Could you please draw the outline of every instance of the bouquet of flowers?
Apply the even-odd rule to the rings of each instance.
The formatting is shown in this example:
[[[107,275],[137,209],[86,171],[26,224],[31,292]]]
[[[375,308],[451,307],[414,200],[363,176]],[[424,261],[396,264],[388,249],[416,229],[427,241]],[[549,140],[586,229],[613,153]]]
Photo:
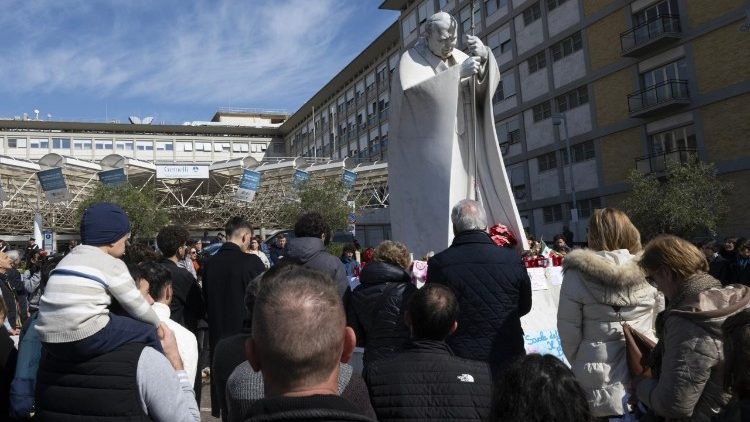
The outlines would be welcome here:
[[[497,224],[489,228],[489,234],[494,243],[499,246],[505,246],[512,247],[517,244],[517,240],[511,231],[504,225],[500,224]]]

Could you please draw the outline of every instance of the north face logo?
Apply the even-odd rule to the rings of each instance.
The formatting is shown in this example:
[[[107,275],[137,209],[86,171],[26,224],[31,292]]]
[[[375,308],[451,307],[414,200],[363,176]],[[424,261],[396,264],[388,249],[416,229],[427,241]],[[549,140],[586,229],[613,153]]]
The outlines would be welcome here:
[[[462,374],[457,376],[457,379],[462,382],[473,383],[474,381],[474,379],[472,375],[468,374]]]

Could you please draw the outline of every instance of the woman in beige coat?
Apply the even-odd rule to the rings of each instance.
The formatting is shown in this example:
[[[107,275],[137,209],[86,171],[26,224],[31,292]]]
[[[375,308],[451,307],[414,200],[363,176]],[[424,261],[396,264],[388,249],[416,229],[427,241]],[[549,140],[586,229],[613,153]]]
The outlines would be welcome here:
[[[612,208],[596,209],[589,221],[588,234],[589,249],[580,249],[570,252],[564,259],[564,275],[558,312],[558,329],[564,353],[571,364],[571,368],[587,396],[592,415],[596,417],[615,417],[625,414],[628,410],[623,404],[630,381],[625,351],[625,342],[621,322],[628,322],[634,329],[654,339],[654,321],[660,299],[656,289],[649,284],[634,258],[641,249],[640,234],[623,212]]]
[[[710,422],[727,404],[732,396],[724,390],[724,359],[722,345],[722,324],[728,318],[750,307],[750,287],[738,284],[725,286],[708,274],[709,266],[703,254],[689,242],[675,236],[661,235],[647,244],[639,263],[647,274],[647,278],[652,281],[668,300],[667,309],[659,315],[656,324],[659,342],[649,358],[649,364],[654,375],[654,379],[637,379],[633,382],[638,398],[657,415],[673,421]]]

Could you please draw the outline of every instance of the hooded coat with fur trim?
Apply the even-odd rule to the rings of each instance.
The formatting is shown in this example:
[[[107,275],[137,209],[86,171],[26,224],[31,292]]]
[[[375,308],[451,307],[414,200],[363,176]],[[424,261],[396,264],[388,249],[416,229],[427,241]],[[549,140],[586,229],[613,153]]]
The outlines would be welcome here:
[[[630,382],[630,377],[626,359],[625,344],[621,321],[626,321],[635,329],[655,340],[654,325],[655,316],[664,306],[655,288],[648,284],[633,255],[626,249],[611,251],[596,251],[580,249],[567,254],[564,261],[564,275],[558,311],[558,328],[563,350],[579,383],[585,392],[593,415],[599,417],[624,414],[622,401]],[[615,309],[619,306],[619,314]]]

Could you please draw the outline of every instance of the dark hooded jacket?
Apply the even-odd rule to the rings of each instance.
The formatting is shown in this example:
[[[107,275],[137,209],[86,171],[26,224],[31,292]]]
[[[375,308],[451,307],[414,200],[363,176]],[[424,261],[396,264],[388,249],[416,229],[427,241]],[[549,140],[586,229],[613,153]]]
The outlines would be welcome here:
[[[301,237],[299,238],[289,239],[287,245],[287,257],[300,260],[304,266],[310,268],[318,270],[329,275],[336,281],[339,292],[342,297],[349,285],[344,266],[340,259],[329,253],[326,249],[322,240],[314,237]]]
[[[399,266],[385,262],[373,261],[367,265],[360,275],[360,285],[355,288],[347,305],[347,322],[355,331],[359,345],[365,348],[363,359],[365,364],[382,358],[393,352],[399,351],[405,342],[409,340],[410,332],[404,321],[404,313],[409,296],[417,289],[411,283],[411,277]]]

